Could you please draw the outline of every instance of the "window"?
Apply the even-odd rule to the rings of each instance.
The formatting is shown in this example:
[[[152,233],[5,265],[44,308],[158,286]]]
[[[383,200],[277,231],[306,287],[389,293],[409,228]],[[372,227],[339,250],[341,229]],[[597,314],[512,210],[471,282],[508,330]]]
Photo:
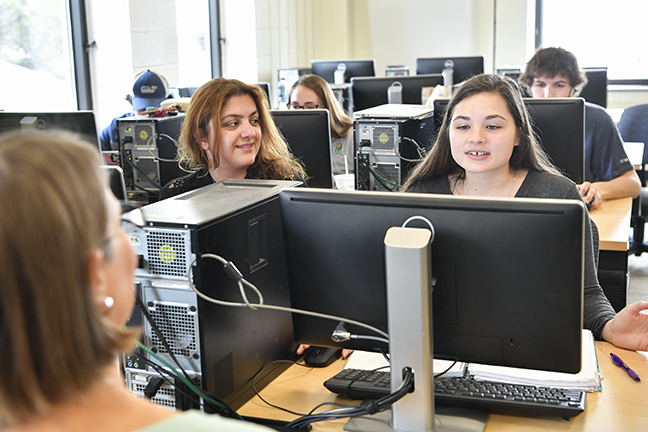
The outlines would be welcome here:
[[[580,67],[608,67],[608,79],[615,83],[648,83],[648,39],[645,35],[646,17],[648,17],[648,3],[644,0],[619,0],[612,2],[608,0],[542,0],[542,33],[541,42],[544,47],[559,46],[572,52],[577,56]]]
[[[0,5],[0,79],[0,108],[9,111],[72,111],[77,109],[77,103],[71,49],[70,11],[66,0],[37,0],[28,2],[16,0],[1,0]]]

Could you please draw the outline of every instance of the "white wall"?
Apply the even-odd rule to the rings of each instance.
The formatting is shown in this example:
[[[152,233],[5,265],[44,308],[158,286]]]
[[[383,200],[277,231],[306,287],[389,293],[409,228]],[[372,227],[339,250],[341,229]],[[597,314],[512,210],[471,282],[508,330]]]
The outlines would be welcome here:
[[[414,74],[416,57],[456,55],[485,55],[485,71],[492,72],[499,66],[524,64],[534,53],[535,0],[222,0],[223,76],[250,82],[270,81],[275,98],[278,68],[309,68],[311,59],[342,58],[376,58],[378,76],[383,76],[387,65],[407,65]],[[87,0],[89,39],[98,43],[90,52],[94,103],[99,127],[104,126],[115,116],[131,109],[123,99],[130,91],[134,74],[142,69],[150,68],[165,75],[171,86],[183,85],[181,68],[192,67],[209,78],[211,72],[205,62],[182,60],[179,51],[175,0]],[[618,107],[645,97],[631,92],[610,94],[611,103]]]

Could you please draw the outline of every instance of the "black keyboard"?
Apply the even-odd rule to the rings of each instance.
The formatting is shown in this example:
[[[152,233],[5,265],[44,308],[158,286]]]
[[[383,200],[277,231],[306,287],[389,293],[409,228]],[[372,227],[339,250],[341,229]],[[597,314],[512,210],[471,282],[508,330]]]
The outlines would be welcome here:
[[[434,381],[434,399],[436,405],[479,409],[498,413],[531,416],[555,416],[567,418],[580,414],[585,408],[586,392],[561,388],[554,388],[475,380],[471,378],[449,377],[436,377]],[[374,399],[390,394],[390,373],[383,371],[369,371],[353,369],[344,369],[325,382],[324,386],[332,392],[353,398],[366,399],[370,398]]]

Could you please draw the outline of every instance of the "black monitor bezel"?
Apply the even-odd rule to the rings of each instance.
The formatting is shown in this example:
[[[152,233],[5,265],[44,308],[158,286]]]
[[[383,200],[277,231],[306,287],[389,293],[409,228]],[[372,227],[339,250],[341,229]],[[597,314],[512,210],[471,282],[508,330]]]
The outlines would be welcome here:
[[[463,361],[575,373],[580,370],[583,286],[584,226],[587,213],[583,203],[575,200],[515,199],[494,199],[425,194],[407,194],[360,191],[346,192],[302,189],[281,191],[280,197],[290,285],[292,307],[337,315],[367,323],[386,331],[386,293],[384,283],[384,235],[389,227],[401,225],[410,215],[427,216],[435,227],[435,238],[432,244],[432,269],[437,282],[434,292],[434,357]],[[388,348],[385,344],[373,341],[352,340],[338,345],[329,338],[337,322],[292,314],[296,340],[300,343],[361,349]],[[370,334],[367,330],[347,324],[347,329],[353,333]],[[410,226],[427,228],[420,220]],[[499,294],[485,293],[486,287]],[[487,273],[492,280],[483,279]],[[544,249],[541,245],[553,245]]]
[[[310,110],[270,110],[276,125],[287,142],[291,152],[303,163],[307,176],[306,183],[309,187],[326,188],[333,188],[333,176],[331,154],[331,143],[330,116],[327,109],[314,109]]]
[[[330,59],[316,59],[311,61],[311,68],[312,74],[320,76],[329,83],[335,83],[334,75],[335,71],[340,63],[344,63],[347,68],[345,74],[345,83],[350,83],[351,78],[363,76],[375,76],[375,59],[342,59],[338,60]]]
[[[473,76],[484,73],[484,66],[485,60],[484,56],[449,56],[447,57],[428,57],[416,59],[416,71],[417,75],[422,74],[430,74],[441,73],[445,67],[445,61],[452,60],[454,64],[453,85],[459,84]]]
[[[21,130],[21,120],[27,116],[36,117],[44,123],[41,123],[34,129],[52,131],[61,130],[75,133],[81,136],[84,140],[89,141],[99,149],[99,142],[95,116],[92,110],[80,110],[78,111],[44,112],[26,112],[0,111],[0,133]]]
[[[420,75],[393,77],[355,77],[351,79],[351,89],[354,111],[361,110],[388,103],[387,89],[395,82],[399,82],[402,86],[401,95],[403,104],[415,104],[419,105],[423,104],[421,91],[423,87],[435,87],[438,85],[443,85],[443,76],[440,74],[429,74],[427,75]]]

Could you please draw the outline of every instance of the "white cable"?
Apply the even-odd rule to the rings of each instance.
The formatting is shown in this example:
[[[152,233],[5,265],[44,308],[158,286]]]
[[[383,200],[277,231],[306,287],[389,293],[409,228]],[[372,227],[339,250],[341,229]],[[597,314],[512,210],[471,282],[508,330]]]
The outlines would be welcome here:
[[[425,222],[428,225],[433,236],[434,238],[435,231],[433,225],[430,220],[425,217],[418,215],[417,215],[409,217],[406,221],[404,221],[401,227],[406,227],[408,223],[414,220],[421,220]]]
[[[240,307],[248,307],[252,309],[261,309],[274,310],[300,314],[325,319],[336,321],[341,321],[350,324],[365,328],[382,336],[387,340],[389,339],[388,334],[377,328],[361,322],[332,315],[280,306],[263,304],[263,297],[257,287],[256,287],[248,281],[241,277],[238,283],[244,299],[245,303],[241,303],[225,301],[212,298],[201,292],[194,284],[192,278],[192,268],[197,260],[193,260],[187,272],[187,279],[190,286],[198,296],[209,302],[223,306]],[[259,297],[259,303],[255,304],[248,302],[247,298],[243,292],[244,290],[243,283],[252,289]],[[200,257],[212,258],[217,260],[226,265],[230,265],[230,262],[219,256],[214,254],[204,254]]]
[[[146,146],[147,146],[147,150],[156,161],[169,162],[178,162],[178,160],[176,159],[164,159],[159,157],[152,153],[152,147],[150,144],[152,139],[156,138],[156,135],[152,134],[147,141]],[[158,133],[159,136],[163,136],[169,138],[167,139],[170,139],[177,149],[178,145],[177,141],[170,136],[166,134],[162,133]]]
[[[411,138],[407,137],[402,137],[400,140],[394,143],[394,151],[398,157],[402,160],[409,162],[419,162],[423,160],[424,159],[424,155],[421,150],[421,148],[417,142]],[[399,144],[404,140],[408,140],[414,143],[415,147],[420,158],[418,159],[408,159],[403,157],[400,153],[399,148]]]

